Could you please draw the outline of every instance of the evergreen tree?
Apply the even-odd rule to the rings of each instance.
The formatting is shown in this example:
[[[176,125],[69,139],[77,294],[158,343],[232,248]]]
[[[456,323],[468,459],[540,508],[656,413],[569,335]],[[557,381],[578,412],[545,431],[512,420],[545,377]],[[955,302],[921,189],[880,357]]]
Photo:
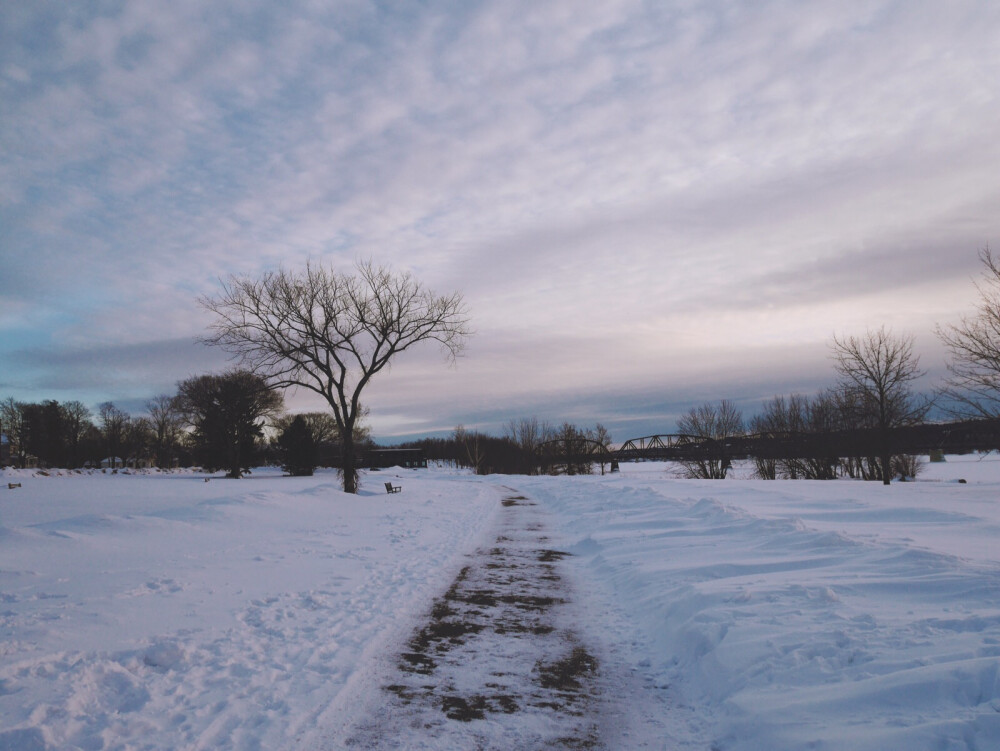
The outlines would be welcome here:
[[[279,437],[278,441],[283,462],[283,469],[293,476],[312,476],[317,463],[317,446],[312,431],[306,421],[301,415],[297,415]]]

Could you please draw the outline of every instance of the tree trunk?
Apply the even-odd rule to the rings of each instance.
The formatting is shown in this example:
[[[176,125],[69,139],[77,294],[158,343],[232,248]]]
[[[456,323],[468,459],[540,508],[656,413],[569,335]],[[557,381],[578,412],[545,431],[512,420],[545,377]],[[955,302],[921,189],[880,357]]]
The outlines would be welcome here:
[[[341,469],[343,481],[343,489],[345,493],[357,494],[358,490],[358,473],[356,464],[355,449],[353,431],[353,426],[347,426],[341,437]]]
[[[242,475],[242,471],[240,453],[234,446],[230,445],[227,449],[229,469],[227,477],[231,479],[241,479]]]
[[[888,427],[883,420],[883,425],[881,429],[881,463],[883,484],[889,486],[892,475],[891,461],[892,453],[890,445],[890,437]]]

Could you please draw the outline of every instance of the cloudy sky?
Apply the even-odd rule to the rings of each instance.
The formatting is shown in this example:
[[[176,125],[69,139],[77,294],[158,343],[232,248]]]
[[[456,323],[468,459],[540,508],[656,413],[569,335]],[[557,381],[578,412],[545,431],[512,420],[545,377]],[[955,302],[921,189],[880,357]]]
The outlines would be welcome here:
[[[777,393],[812,392],[831,383],[830,336],[886,325],[915,337],[930,387],[945,363],[933,326],[958,320],[974,303],[979,248],[1000,245],[1000,4],[991,0],[906,1],[528,0],[369,2],[362,0],[90,2],[37,1],[0,4],[0,398],[113,401],[137,414],[147,397],[174,391],[177,380],[227,367],[224,354],[198,343],[212,317],[196,301],[219,290],[219,278],[317,262],[345,269],[364,257],[411,272],[434,291],[464,293],[476,331],[462,359],[450,367],[434,346],[409,352],[372,384],[368,397],[375,434],[384,439],[446,431],[458,423],[496,433],[508,418],[535,415],[555,422],[606,423],[616,440],[672,430],[677,414],[702,401],[733,398],[747,410]],[[287,399],[296,410],[320,407],[302,392]]]

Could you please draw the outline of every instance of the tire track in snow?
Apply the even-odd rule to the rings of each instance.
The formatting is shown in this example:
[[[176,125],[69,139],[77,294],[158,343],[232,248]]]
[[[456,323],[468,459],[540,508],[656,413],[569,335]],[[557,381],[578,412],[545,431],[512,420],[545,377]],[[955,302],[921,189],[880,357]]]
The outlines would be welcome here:
[[[559,571],[559,561],[568,554],[549,548],[540,512],[529,499],[513,495],[504,499],[500,531],[492,547],[476,551],[445,594],[435,601],[427,621],[417,629],[398,656],[395,672],[383,684],[378,709],[356,724],[345,745],[352,748],[601,749],[598,661],[570,626],[569,591]]]

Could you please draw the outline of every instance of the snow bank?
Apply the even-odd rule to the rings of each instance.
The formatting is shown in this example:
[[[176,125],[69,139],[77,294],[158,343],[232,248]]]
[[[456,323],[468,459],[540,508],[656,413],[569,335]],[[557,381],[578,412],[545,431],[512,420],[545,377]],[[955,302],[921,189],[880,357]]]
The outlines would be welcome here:
[[[721,749],[839,749],[1000,748],[1000,508],[997,481],[969,484],[922,482],[892,485],[852,482],[678,481],[650,465],[626,465],[621,476],[572,479],[534,478],[521,484],[562,518],[561,533],[581,580],[592,582],[596,611],[606,608],[615,615],[604,619],[618,643],[630,645],[633,663],[666,692],[674,706],[691,708],[678,716],[691,747]],[[983,465],[958,462],[933,470],[940,475],[974,468],[981,478],[992,474]]]

